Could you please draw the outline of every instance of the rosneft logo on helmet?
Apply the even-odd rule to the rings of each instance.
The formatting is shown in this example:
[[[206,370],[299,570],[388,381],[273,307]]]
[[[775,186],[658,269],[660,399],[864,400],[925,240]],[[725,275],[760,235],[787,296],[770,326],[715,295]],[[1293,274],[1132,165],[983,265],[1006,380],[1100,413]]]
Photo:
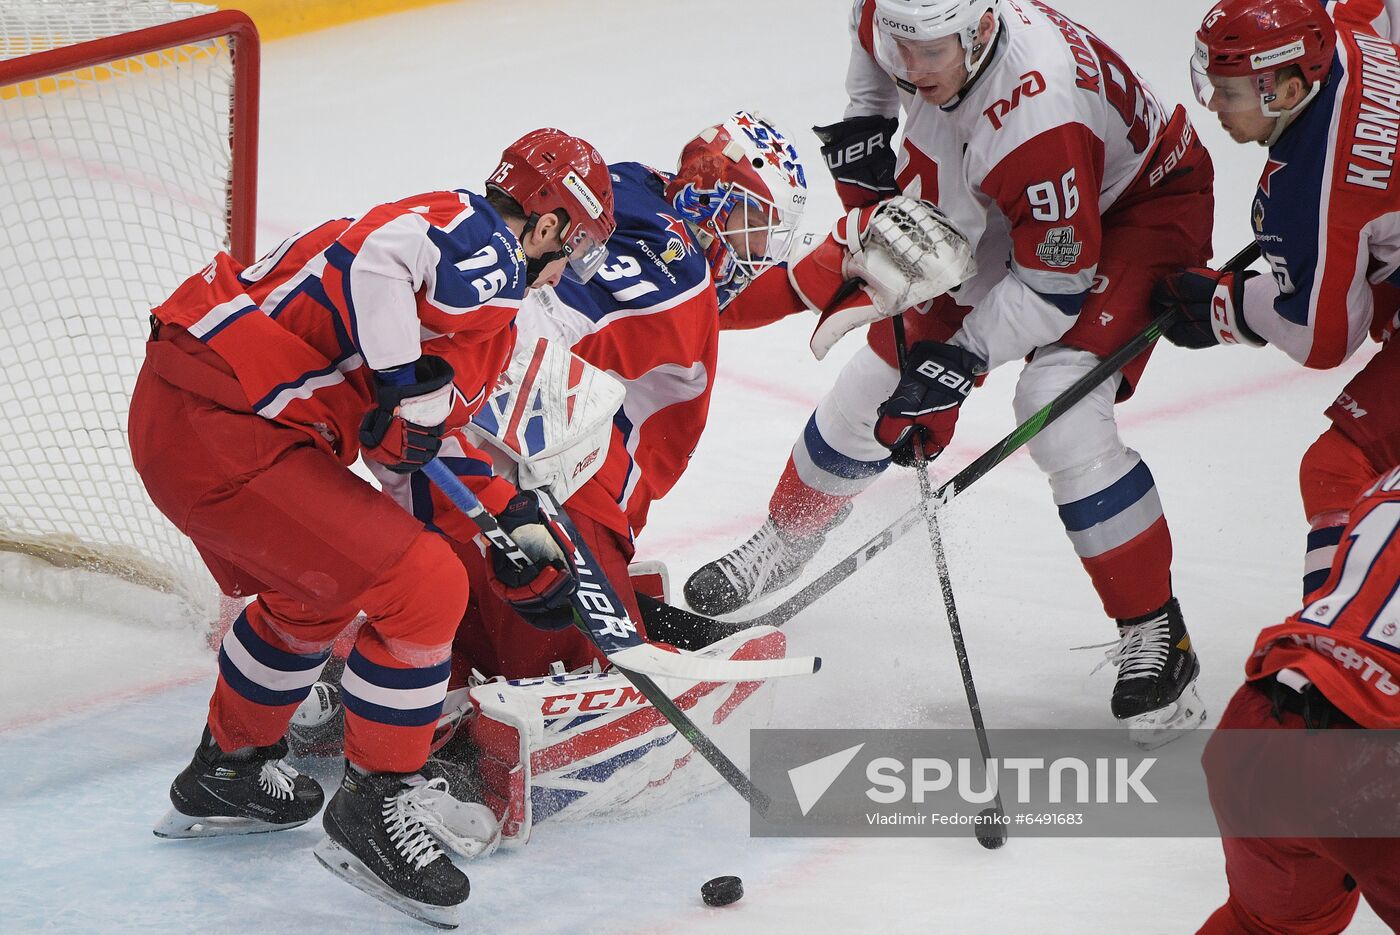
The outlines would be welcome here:
[[[1306,52],[1305,44],[1301,38],[1287,45],[1268,51],[1253,54],[1250,58],[1251,66],[1255,70],[1273,67],[1303,57]]]
[[[598,219],[603,213],[603,206],[583,181],[574,171],[570,171],[563,179],[564,187],[571,191],[584,208],[591,219]]]
[[[882,26],[893,31],[912,35],[916,35],[918,31],[916,27],[912,25],[894,20],[883,14],[879,18]]]

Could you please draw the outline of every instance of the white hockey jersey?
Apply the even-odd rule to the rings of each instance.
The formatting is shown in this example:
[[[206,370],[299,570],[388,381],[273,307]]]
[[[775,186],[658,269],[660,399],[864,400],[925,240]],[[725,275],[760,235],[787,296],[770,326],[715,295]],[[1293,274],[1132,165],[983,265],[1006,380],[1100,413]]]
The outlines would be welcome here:
[[[849,116],[872,113],[895,116],[902,105],[907,117],[895,175],[906,194],[935,201],[974,244],[980,273],[953,294],[959,304],[973,308],[952,341],[974,352],[994,367],[1059,340],[1073,324],[1093,284],[1100,255],[1102,216],[1126,197],[1146,192],[1170,175],[1177,159],[1160,151],[1170,123],[1181,130],[1177,148],[1183,152],[1195,141],[1183,114],[1168,113],[1145,82],[1104,42],[1054,9],[1033,0],[1004,0],[1000,30],[984,67],[955,102],[939,107],[900,89],[874,59],[874,0],[856,0],[852,22],[854,49],[848,78]]]

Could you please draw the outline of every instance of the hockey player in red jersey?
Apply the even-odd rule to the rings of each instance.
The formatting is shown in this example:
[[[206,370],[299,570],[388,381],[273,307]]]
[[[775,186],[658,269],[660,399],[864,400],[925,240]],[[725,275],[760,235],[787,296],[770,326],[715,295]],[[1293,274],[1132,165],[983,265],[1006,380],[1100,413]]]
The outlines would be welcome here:
[[[684,147],[676,173],[663,173],[634,162],[610,166],[617,197],[618,226],[598,275],[587,284],[566,282],[532,296],[521,311],[521,347],[529,347],[540,337],[570,348],[579,358],[621,380],[626,394],[613,421],[607,453],[587,482],[565,491],[565,506],[592,551],[606,569],[635,620],[641,618],[626,572],[651,507],[678,482],[705,426],[713,384],[721,312],[758,273],[785,260],[805,204],[806,177],[795,150],[779,130],[761,117],[742,111],[703,132]],[[571,670],[600,657],[564,614],[553,635],[519,627],[518,615],[492,593],[477,589],[459,636],[459,677],[471,668],[512,678],[541,675],[557,660]],[[465,552],[469,570],[481,561]]]
[[[501,388],[472,420],[475,436],[516,466],[523,486],[549,488],[618,592],[632,624],[643,621],[628,581],[629,561],[652,506],[677,483],[706,423],[720,329],[727,314],[757,290],[756,306],[793,301],[783,266],[806,202],[806,173],[791,142],[756,113],[741,111],[702,131],[684,147],[674,174],[633,163],[611,164],[618,226],[598,275],[588,283],[565,282],[533,294],[521,309],[519,353]],[[570,623],[569,613],[509,606],[490,590],[476,588],[460,628],[454,654],[454,685],[466,684],[473,672],[485,677],[452,696],[468,727],[444,719],[442,737],[454,732],[431,761],[466,792],[494,807],[504,840],[525,841],[534,822],[553,815],[582,816],[675,801],[719,780],[704,763],[676,746],[678,735]],[[681,707],[715,731],[735,730],[769,699],[757,682],[727,685],[710,682],[676,690]],[[757,627],[696,650],[729,658],[771,658],[784,654],[784,636],[772,627]],[[335,744],[334,686],[326,685],[304,707],[308,723],[323,722],[296,737],[309,750]],[[591,433],[593,395],[606,399],[610,381],[620,390],[605,417],[606,455]],[[489,559],[469,540],[457,546],[474,579],[489,572]],[[432,517],[433,504],[416,495],[404,504],[420,518]],[[930,223],[933,209],[912,204],[910,216]],[[470,849],[483,854],[495,843],[479,836]],[[864,249],[866,263],[879,267],[880,249]],[[889,281],[900,280],[890,256],[883,257]],[[573,362],[560,362],[559,347],[573,351]],[[782,288],[759,285],[776,273]],[[919,257],[909,251],[901,257],[916,268]]]
[[[696,136],[684,147],[674,174],[633,162],[610,164],[618,225],[598,274],[587,283],[563,282],[533,294],[521,309],[519,343],[542,408],[566,409],[575,418],[588,404],[572,386],[552,399],[544,375],[552,369],[542,338],[617,380],[622,394],[608,415],[606,455],[590,443],[556,469],[553,460],[521,456],[532,440],[522,432],[488,442],[520,461],[518,472],[537,486],[543,478],[641,630],[642,616],[628,575],[636,537],[644,529],[651,509],[679,480],[706,424],[714,378],[721,310],[757,276],[785,259],[805,206],[806,178],[795,149],[776,126],[742,110]],[[574,817],[677,801],[720,780],[706,763],[678,746],[677,735],[572,623],[568,609],[534,612],[513,607],[492,590],[475,588],[454,645],[453,685],[466,685],[472,672],[491,680],[471,687],[469,724],[433,760],[469,766],[464,788],[496,810],[504,840],[527,841],[533,824],[551,816]],[[681,706],[713,731],[738,730],[768,698],[757,683],[731,685],[709,683],[673,690]],[[760,627],[704,651],[757,659],[784,655],[783,634]],[[517,404],[496,406],[494,398],[474,421],[474,430],[503,435]],[[488,572],[488,560],[474,543],[461,540],[456,547],[474,580]],[[546,427],[537,443],[552,451]]]
[[[1387,38],[1389,19],[1382,0],[1361,0],[1325,5],[1315,0],[1225,0],[1209,10],[1197,34],[1191,73],[1200,98],[1237,142],[1267,146],[1266,160],[1252,208],[1252,229],[1272,275],[1188,269],[1165,280],[1154,295],[1161,308],[1178,308],[1182,319],[1165,334],[1174,344],[1195,348],[1224,344],[1275,345],[1304,366],[1324,369],[1340,366],[1371,338],[1383,346],[1325,411],[1332,425],[1305,452],[1300,471],[1303,506],[1309,525],[1303,581],[1304,595],[1314,591],[1326,576],[1355,496],[1400,457],[1400,342],[1393,338],[1400,320],[1400,184],[1393,171],[1394,128],[1400,105],[1392,73],[1400,63],[1400,50]]]
[[[899,192],[936,203],[973,245],[978,272],[954,291],[903,316],[912,345],[905,373],[897,371],[890,323],[878,321],[800,435],[770,503],[768,523],[749,541],[694,573],[685,596],[701,612],[727,613],[794,580],[853,498],[894,461],[911,464],[916,439],[934,457],[950,442],[960,405],[979,376],[994,367],[1029,356],[1016,391],[1015,412],[1023,421],[1148,324],[1151,285],[1178,264],[1210,256],[1213,169],[1182,108],[1167,109],[1119,56],[1089,31],[1036,0],[856,0],[847,120],[816,130],[850,213],[833,236],[848,243],[874,214],[868,205]],[[1145,743],[1162,727],[1196,726],[1205,715],[1193,686],[1199,667],[1170,581],[1171,540],[1149,467],[1119,439],[1113,406],[1131,395],[1147,362],[1145,353],[1028,443],[1032,457],[1047,476],[1063,525],[1109,616],[1116,619],[1121,641],[1110,657],[1120,666],[1110,708]],[[823,309],[850,268],[818,249],[792,266],[792,283],[813,308]],[[905,113],[903,141],[896,159],[890,140],[901,107]],[[880,313],[903,310],[874,291],[866,289]]]
[[[1389,928],[1400,932],[1400,839],[1363,837],[1364,827],[1320,837],[1296,838],[1230,836],[1229,829],[1256,812],[1257,799],[1280,781],[1271,765],[1245,762],[1228,730],[1400,729],[1400,602],[1395,589],[1400,576],[1400,466],[1381,477],[1353,505],[1328,575],[1299,613],[1261,632],[1246,666],[1246,681],[1228,705],[1203,758],[1214,807],[1222,830],[1230,898],[1200,929],[1201,935],[1328,935],[1345,930],[1362,895]],[[1380,809],[1395,814],[1395,766],[1381,764],[1344,764],[1323,774],[1335,779],[1335,787],[1308,786],[1307,801],[1281,806],[1302,809],[1319,804],[1343,819],[1356,799],[1362,811]],[[1303,769],[1296,760],[1284,768]]]
[[[346,778],[324,812],[327,836],[315,853],[328,869],[413,916],[446,924],[469,891],[466,877],[442,854],[423,819],[425,803],[442,790],[418,777],[447,690],[450,643],[469,595],[468,576],[445,540],[348,469],[360,455],[405,478],[441,452],[492,512],[506,513],[516,491],[460,433],[509,360],[519,305],[529,287],[554,283],[565,272],[586,279],[596,272],[613,227],[611,185],[602,159],[586,142],[554,130],[539,130],[509,146],[491,181],[524,176],[511,195],[490,186],[486,198],[460,189],[416,195],[298,234],[248,268],[222,253],[154,310],[146,360],[134,391],[129,419],[132,457],[154,503],[194,541],[225,594],[256,595],[224,637],[205,733],[192,762],[171,785],[172,810],[155,829],[164,838],[278,830],[304,824],[322,807],[322,788],[284,763],[287,722],[316,681],[336,637],[362,609],[368,619],[349,656],[341,688],[345,707]],[[540,602],[567,597],[573,578],[546,521],[538,514],[512,516],[519,542],[540,542],[535,579],[511,582],[506,599]],[[450,531],[454,518],[444,503],[436,518]]]

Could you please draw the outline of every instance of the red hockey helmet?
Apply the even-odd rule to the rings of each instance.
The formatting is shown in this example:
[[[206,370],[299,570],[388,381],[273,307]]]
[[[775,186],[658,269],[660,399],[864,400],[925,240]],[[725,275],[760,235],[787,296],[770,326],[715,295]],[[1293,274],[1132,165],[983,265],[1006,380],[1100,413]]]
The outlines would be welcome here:
[[[1208,108],[1220,89],[1211,79],[1249,78],[1257,91],[1259,108],[1267,117],[1283,116],[1270,107],[1276,95],[1275,79],[1278,69],[1296,65],[1312,88],[1308,100],[1321,87],[1331,68],[1336,45],[1336,30],[1324,7],[1315,0],[1222,0],[1208,12],[1196,34],[1196,48],[1192,63],[1192,78],[1197,97]],[[1224,110],[1239,110],[1227,104]],[[1224,101],[1216,101],[1218,111]]]
[[[587,281],[606,259],[606,242],[615,231],[614,198],[608,168],[600,154],[586,141],[552,128],[542,128],[530,132],[505,148],[498,166],[488,179],[488,184],[504,191],[520,205],[528,220],[527,231],[545,213],[562,210],[569,220],[562,233],[563,254],[569,258],[568,275],[581,282]]]

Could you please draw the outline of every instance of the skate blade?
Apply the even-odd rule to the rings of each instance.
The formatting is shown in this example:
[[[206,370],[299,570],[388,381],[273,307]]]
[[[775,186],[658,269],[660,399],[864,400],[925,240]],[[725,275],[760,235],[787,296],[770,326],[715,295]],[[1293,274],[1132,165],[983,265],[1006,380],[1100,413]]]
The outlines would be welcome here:
[[[1127,720],[1130,739],[1141,748],[1150,750],[1175,740],[1184,732],[1199,727],[1205,720],[1207,712],[1196,687],[1194,678],[1183,691],[1176,701],[1161,708]]]
[[[250,818],[234,817],[198,817],[186,815],[173,808],[153,827],[153,835],[165,839],[181,839],[264,833],[295,828],[305,824],[308,820],[279,824]]]
[[[460,923],[457,906],[437,906],[414,900],[397,892],[385,884],[356,856],[329,838],[325,839],[313,848],[316,858],[326,869],[368,895],[413,918],[436,928],[447,930],[456,929]]]

